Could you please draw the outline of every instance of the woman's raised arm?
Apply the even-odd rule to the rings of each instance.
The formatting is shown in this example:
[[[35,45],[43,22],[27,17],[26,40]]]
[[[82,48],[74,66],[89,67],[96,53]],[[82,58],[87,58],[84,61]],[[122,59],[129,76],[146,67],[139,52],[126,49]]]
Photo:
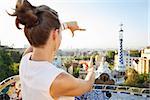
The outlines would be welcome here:
[[[89,72],[88,75],[89,78],[87,80],[77,79],[79,78],[74,78],[74,77],[70,75],[65,73],[61,73],[55,80],[51,86],[50,91],[50,95],[55,98],[57,98],[61,96],[78,96],[83,94],[91,90],[95,79],[95,74],[93,72]]]

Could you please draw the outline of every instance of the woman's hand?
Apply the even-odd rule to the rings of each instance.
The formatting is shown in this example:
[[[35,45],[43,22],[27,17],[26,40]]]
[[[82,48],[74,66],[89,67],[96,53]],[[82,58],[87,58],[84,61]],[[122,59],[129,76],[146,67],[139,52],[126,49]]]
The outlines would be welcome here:
[[[93,56],[92,56],[89,63],[85,62],[81,62],[81,64],[84,64],[88,66],[87,64],[89,64],[87,76],[86,76],[85,80],[84,80],[77,78],[76,78],[69,74],[63,73],[60,74],[54,81],[49,91],[50,91],[50,95],[51,95],[55,98],[57,98],[63,96],[78,96],[83,94],[87,92],[92,90],[93,85],[95,81],[95,77],[94,68],[92,62]]]
[[[95,81],[95,75],[93,63],[93,57],[95,56],[91,56],[90,59],[89,63],[88,64],[87,75],[85,79],[86,81],[87,79],[89,83],[90,82],[91,85],[90,88],[91,86],[90,90],[92,90],[93,85]]]
[[[81,31],[85,31],[85,29],[81,29],[78,25],[76,21],[70,21],[72,22],[67,22],[63,24],[63,25],[65,29],[69,29],[72,33],[72,36],[74,36],[74,31],[78,30]]]
[[[91,55],[90,60],[88,63],[88,70],[86,71],[90,72],[94,72],[93,60],[94,56],[92,56]]]

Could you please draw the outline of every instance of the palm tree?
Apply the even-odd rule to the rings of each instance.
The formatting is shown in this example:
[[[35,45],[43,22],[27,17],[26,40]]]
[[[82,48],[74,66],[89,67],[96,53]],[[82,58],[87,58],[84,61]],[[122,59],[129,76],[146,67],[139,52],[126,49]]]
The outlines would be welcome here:
[[[66,70],[68,73],[68,70],[72,64],[72,61],[70,60],[66,60],[64,63],[65,68],[66,66]]]

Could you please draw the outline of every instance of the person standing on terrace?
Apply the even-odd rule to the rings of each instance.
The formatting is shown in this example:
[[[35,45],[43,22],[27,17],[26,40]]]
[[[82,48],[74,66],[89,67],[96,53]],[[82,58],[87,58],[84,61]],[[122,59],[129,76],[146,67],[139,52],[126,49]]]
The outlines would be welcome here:
[[[25,35],[31,46],[31,47],[26,50],[22,58],[20,63],[19,74],[21,82],[21,86],[22,98],[24,100],[71,100],[75,99],[72,97],[81,95],[91,90],[94,82],[95,78],[94,70],[92,66],[92,61],[90,64],[90,69],[85,79],[86,80],[83,80],[75,78],[71,75],[53,65],[52,62],[59,47],[61,42],[61,24],[59,20],[58,13],[54,10],[45,5],[39,6],[36,7],[31,5],[27,0],[18,0],[16,6],[16,8],[14,14],[9,14],[12,16],[16,16],[16,26],[19,30],[20,29],[19,24],[23,25],[24,27],[24,31]],[[65,27],[69,29],[73,32],[77,30],[82,30],[76,25],[70,25],[70,26],[66,24]]]

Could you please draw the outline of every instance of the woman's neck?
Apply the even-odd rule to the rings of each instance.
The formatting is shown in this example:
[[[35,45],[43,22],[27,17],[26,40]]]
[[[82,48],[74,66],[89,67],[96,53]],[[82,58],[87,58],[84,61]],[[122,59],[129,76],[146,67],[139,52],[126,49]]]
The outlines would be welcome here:
[[[52,62],[55,56],[55,51],[54,51],[49,48],[50,49],[46,48],[33,48],[33,52],[31,58],[32,60],[39,61],[45,61]]]

